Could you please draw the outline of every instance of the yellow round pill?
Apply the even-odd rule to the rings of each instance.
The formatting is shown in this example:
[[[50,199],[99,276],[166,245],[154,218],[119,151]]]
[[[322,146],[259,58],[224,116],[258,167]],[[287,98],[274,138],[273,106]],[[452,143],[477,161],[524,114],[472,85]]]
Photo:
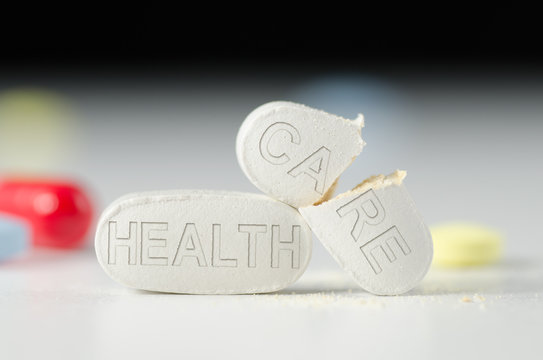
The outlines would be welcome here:
[[[61,96],[45,90],[27,89],[14,89],[0,92],[0,170],[14,172],[40,171],[47,170],[66,160],[73,152],[75,117],[69,103]]]
[[[439,266],[457,267],[490,264],[498,261],[502,253],[503,236],[499,231],[480,225],[465,223],[451,223],[432,227],[431,232],[434,244],[434,255],[433,264]]]

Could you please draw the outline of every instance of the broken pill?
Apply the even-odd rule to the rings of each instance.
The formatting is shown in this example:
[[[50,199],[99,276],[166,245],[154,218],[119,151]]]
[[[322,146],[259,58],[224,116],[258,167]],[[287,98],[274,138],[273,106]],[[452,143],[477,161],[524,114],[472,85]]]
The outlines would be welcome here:
[[[163,292],[201,294],[238,294],[272,292],[286,287],[298,279],[307,267],[311,255],[312,241],[311,231],[299,213],[290,206],[262,195],[220,191],[176,190],[130,194],[115,201],[104,211],[98,223],[95,242],[95,248],[98,259],[105,272],[116,281],[126,286],[139,289]]]
[[[432,261],[433,246],[431,236],[402,182],[406,174],[404,171],[397,171],[391,175],[371,177],[353,189],[319,205],[299,208],[300,212],[318,238],[341,266],[350,273],[362,288],[372,293],[380,295],[394,295],[407,292],[419,283],[427,272]]]
[[[329,197],[338,178],[362,151],[364,143],[361,137],[361,129],[363,125],[363,115],[353,121],[299,104],[288,102],[271,102],[259,107],[248,115],[239,130],[236,142],[237,157],[242,170],[254,185],[265,193],[296,208],[313,204]]]

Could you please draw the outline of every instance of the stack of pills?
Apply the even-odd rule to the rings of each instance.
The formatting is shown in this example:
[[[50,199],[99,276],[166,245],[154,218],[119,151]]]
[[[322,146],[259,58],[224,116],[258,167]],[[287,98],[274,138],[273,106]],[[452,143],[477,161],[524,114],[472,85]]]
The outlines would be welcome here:
[[[238,133],[236,149],[241,168],[253,184],[268,196],[234,192],[193,190],[161,191],[127,195],[113,202],[103,213],[98,224],[95,243],[98,260],[106,272],[115,280],[130,287],[154,291],[201,294],[234,294],[271,292],[287,287],[301,276],[310,261],[313,232],[342,267],[367,291],[382,295],[401,294],[416,286],[427,272],[432,260],[432,239],[404,185],[405,171],[397,171],[390,175],[371,177],[349,191],[333,198],[334,188],[340,176],[361,152],[365,144],[361,138],[363,116],[352,121],[301,105],[288,102],[272,102],[259,107],[246,118]]]

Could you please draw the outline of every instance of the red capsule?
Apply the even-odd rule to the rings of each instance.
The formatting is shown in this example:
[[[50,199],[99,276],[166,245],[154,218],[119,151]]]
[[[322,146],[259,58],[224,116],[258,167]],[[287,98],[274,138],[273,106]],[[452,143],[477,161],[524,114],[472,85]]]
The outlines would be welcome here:
[[[50,180],[12,179],[2,179],[0,183],[0,212],[11,214],[23,218],[31,224],[33,236],[33,244],[37,246],[44,246],[64,248],[73,248],[81,246],[84,242],[92,221],[93,210],[89,199],[83,190],[74,183]]]

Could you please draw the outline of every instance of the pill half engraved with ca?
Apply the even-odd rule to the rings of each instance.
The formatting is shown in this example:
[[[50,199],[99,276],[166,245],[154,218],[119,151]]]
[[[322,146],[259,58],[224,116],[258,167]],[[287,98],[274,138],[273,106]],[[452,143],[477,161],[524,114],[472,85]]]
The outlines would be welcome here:
[[[375,294],[390,295],[400,294],[410,290],[420,282],[427,272],[432,260],[433,249],[431,236],[406,189],[402,182],[406,174],[404,171],[397,171],[391,175],[371,177],[350,191],[319,205],[300,208],[300,212],[318,238],[342,267],[350,273],[362,288]]]
[[[236,149],[238,160],[243,171],[254,185],[265,193],[294,207],[306,206],[328,198],[333,192],[337,179],[360,153],[364,145],[361,135],[363,124],[362,114],[353,121],[302,105],[289,102],[272,102],[261,106],[249,114],[239,130],[236,143]]]
[[[271,292],[287,287],[299,278],[307,266],[311,255],[312,239],[310,229],[296,210],[285,204],[261,195],[215,191],[178,190],[127,195],[112,203],[104,212],[98,224],[95,243],[98,260],[108,275],[120,283],[130,287],[146,290],[166,292],[202,294],[234,294]]]

